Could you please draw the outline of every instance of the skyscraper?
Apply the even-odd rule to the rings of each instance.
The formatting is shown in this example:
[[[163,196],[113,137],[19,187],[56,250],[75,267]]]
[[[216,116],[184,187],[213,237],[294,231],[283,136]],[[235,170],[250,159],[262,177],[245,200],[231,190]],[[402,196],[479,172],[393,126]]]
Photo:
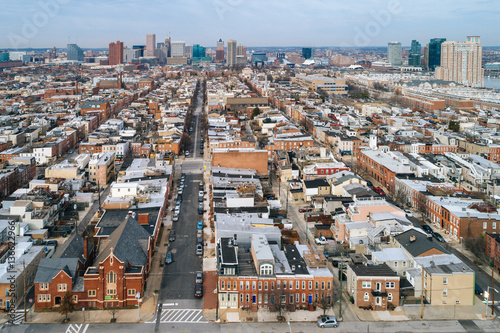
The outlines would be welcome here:
[[[484,83],[484,70],[482,67],[482,47],[479,36],[467,36],[466,42],[459,42],[451,41],[443,42],[441,46],[441,66],[435,68],[435,75],[436,79],[448,81],[453,81],[467,86],[476,87],[482,87]]]
[[[312,56],[312,48],[308,47],[309,48],[302,48],[302,58],[303,56],[306,60],[311,58]]]
[[[165,41],[165,47],[166,57],[171,57],[171,40],[169,36],[166,36]]]
[[[246,56],[246,46],[242,45],[238,45],[237,48],[237,56]]]
[[[441,44],[447,40],[444,38],[434,38],[430,40],[429,46],[428,67],[429,70],[434,71],[436,67],[440,66],[441,62]]]
[[[237,41],[235,40],[229,40],[227,43],[227,65],[230,67],[235,66],[237,62]]]
[[[147,34],[146,37],[146,57],[154,57],[155,55],[156,37],[156,35],[154,34]]]
[[[423,65],[426,70],[429,70],[429,44],[428,43],[425,47],[424,46]]]
[[[77,44],[68,44],[67,47],[67,60],[71,60],[82,61],[84,60],[84,56],[83,51]]]
[[[185,42],[183,41],[175,41],[171,42],[171,57],[184,57],[186,56],[185,47]]]
[[[114,43],[113,42],[109,44],[109,65],[117,65],[123,63],[123,42],[117,41],[118,42]]]
[[[411,44],[411,47],[409,53],[408,64],[409,66],[420,67],[421,65],[421,45],[418,41],[414,40],[413,40]]]
[[[402,46],[400,42],[389,42],[388,45],[387,54],[388,62],[393,66],[401,66],[402,64]]]
[[[194,44],[193,47],[193,58],[204,57],[206,56],[206,48],[198,44]]]
[[[216,60],[214,60],[218,63],[220,63],[224,62],[225,57],[224,42],[221,38],[217,41],[216,54]]]

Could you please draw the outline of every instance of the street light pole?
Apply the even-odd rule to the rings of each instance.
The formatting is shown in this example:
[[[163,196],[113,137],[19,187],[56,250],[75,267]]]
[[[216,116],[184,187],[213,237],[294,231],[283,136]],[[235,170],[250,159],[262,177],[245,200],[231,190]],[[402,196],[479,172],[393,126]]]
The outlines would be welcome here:
[[[137,292],[135,296],[136,300],[137,298],[138,314],[138,321],[140,324],[141,319],[140,321],[140,299],[141,295],[140,292]]]

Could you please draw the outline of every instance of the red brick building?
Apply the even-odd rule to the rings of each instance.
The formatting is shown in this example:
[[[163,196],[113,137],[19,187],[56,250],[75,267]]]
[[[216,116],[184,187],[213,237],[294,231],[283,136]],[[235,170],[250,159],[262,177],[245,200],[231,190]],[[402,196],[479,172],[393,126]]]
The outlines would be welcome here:
[[[496,268],[498,273],[500,273],[500,234],[487,233],[485,234],[486,238],[486,253],[491,259],[495,268]]]
[[[397,273],[390,269],[388,265],[384,264],[374,265],[350,264],[347,268],[347,291],[354,299],[354,305],[357,307],[362,307],[367,309],[384,311],[399,306],[400,278]]]

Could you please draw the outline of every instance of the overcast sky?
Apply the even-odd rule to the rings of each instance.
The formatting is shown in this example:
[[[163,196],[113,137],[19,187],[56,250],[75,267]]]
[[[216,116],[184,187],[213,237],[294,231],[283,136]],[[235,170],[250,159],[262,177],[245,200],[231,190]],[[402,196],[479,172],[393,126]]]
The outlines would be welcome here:
[[[499,24],[500,6],[499,0],[341,0],[133,0],[0,0],[2,29],[0,36],[0,48],[24,48],[66,47],[68,40],[84,48],[108,47],[109,42],[119,40],[130,46],[134,44],[145,44],[148,32],[156,34],[157,42],[162,42],[168,33],[175,40],[182,40],[189,44],[197,43],[213,48],[220,37],[224,40],[235,39],[241,44],[249,46],[386,46],[388,41],[401,41],[404,47],[410,45],[412,39],[418,39],[423,46],[433,37],[443,37],[449,40],[464,41],[467,35],[480,35],[483,46],[500,46]]]

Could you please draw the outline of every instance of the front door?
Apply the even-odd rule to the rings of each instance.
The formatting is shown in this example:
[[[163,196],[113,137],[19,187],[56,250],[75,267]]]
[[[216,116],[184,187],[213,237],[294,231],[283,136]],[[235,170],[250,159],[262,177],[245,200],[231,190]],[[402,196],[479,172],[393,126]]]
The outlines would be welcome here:
[[[378,306],[382,305],[381,304],[381,297],[376,297],[375,305],[376,304]]]

